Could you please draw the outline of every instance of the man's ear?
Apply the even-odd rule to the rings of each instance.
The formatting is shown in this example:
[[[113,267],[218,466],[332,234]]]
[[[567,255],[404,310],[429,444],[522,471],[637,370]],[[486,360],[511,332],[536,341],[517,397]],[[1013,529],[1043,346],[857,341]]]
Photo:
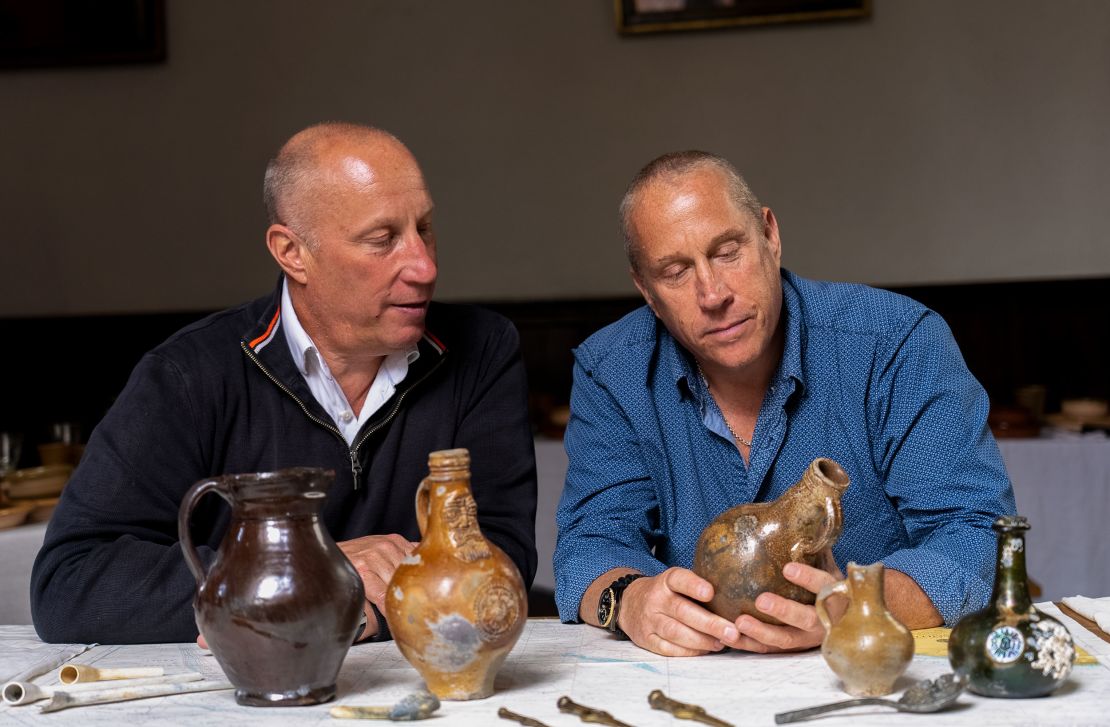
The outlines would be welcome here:
[[[763,230],[763,234],[769,249],[773,254],[777,264],[781,265],[781,243],[778,223],[777,219],[772,211],[769,207],[764,207],[762,216]]]
[[[274,224],[269,227],[266,233],[266,244],[272,256],[287,276],[297,282],[303,284],[307,283],[307,276],[304,258],[306,252],[306,246],[302,238],[294,233],[286,225]]]

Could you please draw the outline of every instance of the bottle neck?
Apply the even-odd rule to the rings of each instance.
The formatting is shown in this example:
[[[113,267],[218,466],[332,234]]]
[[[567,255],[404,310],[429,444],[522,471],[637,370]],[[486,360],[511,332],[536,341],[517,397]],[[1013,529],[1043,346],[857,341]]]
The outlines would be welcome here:
[[[1019,533],[1004,533],[999,534],[995,582],[991,600],[996,607],[1016,611],[1027,611],[1032,604],[1029,594],[1025,560],[1024,536]]]

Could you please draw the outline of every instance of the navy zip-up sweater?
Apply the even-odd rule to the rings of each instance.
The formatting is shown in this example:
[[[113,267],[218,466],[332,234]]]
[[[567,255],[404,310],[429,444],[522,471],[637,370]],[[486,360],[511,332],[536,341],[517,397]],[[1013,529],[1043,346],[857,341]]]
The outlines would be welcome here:
[[[274,295],[210,316],[179,331],[141,359],[121,395],[90,438],[83,459],[65,489],[33,568],[31,598],[34,624],[40,637],[49,642],[147,643],[194,640],[198,634],[192,604],[196,584],[179,549],[177,518],[183,495],[195,481],[220,474],[269,471],[298,465],[334,469],[336,477],[322,510],[323,523],[337,542],[371,534],[395,533],[419,541],[414,509],[415,489],[426,474],[428,452],[465,446],[471,452],[473,488],[482,532],[514,561],[528,586],[536,573],[535,533],[536,481],[533,443],[527,417],[527,388],[516,329],[502,316],[471,306],[431,304],[419,356],[391,399],[364,426],[350,448],[294,366],[280,323],[280,283]],[[230,511],[220,497],[204,497],[193,512],[191,534],[203,561],[211,562],[228,525]]]

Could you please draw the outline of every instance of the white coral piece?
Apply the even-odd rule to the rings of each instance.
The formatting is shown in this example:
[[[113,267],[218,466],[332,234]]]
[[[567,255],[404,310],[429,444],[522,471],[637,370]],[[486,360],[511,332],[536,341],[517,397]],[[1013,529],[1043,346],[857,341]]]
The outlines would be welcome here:
[[[1057,680],[1066,678],[1070,673],[1076,654],[1072,639],[1066,628],[1061,624],[1055,621],[1046,619],[1033,625],[1036,637],[1037,659],[1031,663],[1032,668],[1040,669],[1045,676],[1049,676]]]

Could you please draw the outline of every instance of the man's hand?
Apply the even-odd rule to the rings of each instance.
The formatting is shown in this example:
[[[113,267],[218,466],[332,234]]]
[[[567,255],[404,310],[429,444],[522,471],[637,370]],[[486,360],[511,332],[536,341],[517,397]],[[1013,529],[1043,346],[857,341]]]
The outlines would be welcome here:
[[[738,649],[762,653],[805,650],[822,644],[825,633],[813,606],[800,603],[769,592],[764,592],[757,597],[755,604],[757,609],[781,621],[783,625],[770,625],[744,613],[737,619],[736,626],[741,634],[736,643],[730,645]],[[816,595],[824,585],[840,580],[843,576],[837,567],[830,551],[826,550],[822,557],[824,570],[799,563],[787,563],[783,569],[784,578]],[[832,621],[837,621],[847,607],[847,600],[834,595],[825,602]]]
[[[375,634],[377,629],[377,620],[370,606],[371,603],[384,613],[386,588],[401,560],[411,553],[418,544],[407,540],[398,534],[372,535],[338,543],[339,547],[355,568],[363,582],[367,603],[364,608],[367,619],[366,629],[360,638],[366,638]]]
[[[667,656],[693,656],[720,650],[726,645],[734,645],[740,637],[735,625],[711,612],[694,601],[708,602],[713,596],[713,588],[711,584],[688,569],[672,567],[657,576],[640,578],[632,582],[623,593],[618,614],[618,624],[634,643],[653,652]]]

